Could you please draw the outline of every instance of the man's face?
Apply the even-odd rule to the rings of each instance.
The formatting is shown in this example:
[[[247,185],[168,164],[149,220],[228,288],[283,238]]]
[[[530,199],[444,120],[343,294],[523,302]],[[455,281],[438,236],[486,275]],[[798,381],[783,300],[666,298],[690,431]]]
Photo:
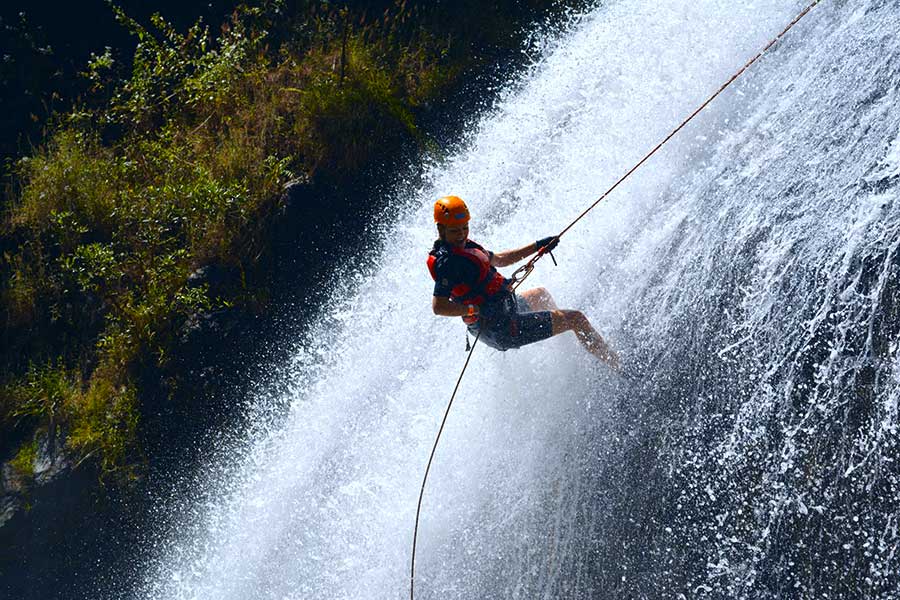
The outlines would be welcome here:
[[[468,223],[460,225],[452,226],[446,226],[444,230],[444,241],[450,245],[463,247],[467,239],[469,230]]]

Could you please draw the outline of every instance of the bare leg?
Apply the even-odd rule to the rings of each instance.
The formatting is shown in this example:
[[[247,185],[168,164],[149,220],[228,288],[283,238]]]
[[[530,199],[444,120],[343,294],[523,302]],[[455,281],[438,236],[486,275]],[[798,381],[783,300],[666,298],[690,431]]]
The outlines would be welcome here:
[[[533,312],[548,310],[557,310],[558,308],[549,292],[543,287],[531,289],[518,294],[527,301],[530,307]]]
[[[551,310],[553,332],[554,336],[569,330],[573,331],[581,345],[592,354],[615,370],[619,369],[620,363],[618,355],[612,350],[599,333],[595,330],[582,312],[573,310]]]

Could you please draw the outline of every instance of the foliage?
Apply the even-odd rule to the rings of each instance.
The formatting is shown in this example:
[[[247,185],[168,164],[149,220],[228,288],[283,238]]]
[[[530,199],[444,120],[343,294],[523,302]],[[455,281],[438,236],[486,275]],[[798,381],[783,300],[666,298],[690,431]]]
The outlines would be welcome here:
[[[48,363],[45,367],[30,366],[29,370],[21,381],[5,390],[6,394],[17,400],[10,416],[17,417],[45,418],[51,421],[58,419],[67,406],[78,403],[76,399],[80,394],[81,383],[78,374]]]
[[[78,403],[66,408],[72,411],[66,445],[78,455],[84,457],[98,453],[102,469],[107,472],[121,469],[127,462],[128,454],[134,441],[138,418],[136,391],[133,385],[116,385],[101,373],[95,376],[86,392],[78,398]]]
[[[37,445],[35,441],[32,441],[23,445],[19,450],[13,459],[9,463],[17,477],[27,482],[34,478],[34,464],[37,457]]]
[[[157,14],[145,26],[114,6],[115,17],[137,40],[130,72],[124,77],[111,50],[93,56],[82,72],[93,94],[78,107],[57,118],[45,144],[17,163],[0,248],[0,327],[8,343],[0,355],[4,385],[2,426],[65,431],[67,447],[79,460],[92,455],[106,472],[120,470],[133,456],[140,411],[140,372],[165,369],[182,325],[196,313],[262,296],[253,275],[266,249],[266,233],[276,214],[283,184],[296,177],[334,180],[358,174],[404,147],[423,141],[418,124],[421,110],[444,95],[478,59],[472,49],[480,42],[472,21],[487,18],[495,30],[493,44],[509,43],[518,4],[503,2],[479,13],[467,2],[447,8],[423,2],[332,3],[304,1],[287,5],[276,0],[237,9],[216,37],[201,20],[182,33]],[[189,274],[208,264],[228,265],[241,275],[217,292],[190,283]]]
[[[37,430],[53,441],[60,432],[64,432],[67,446],[78,459],[96,454],[105,473],[119,470],[126,462],[129,448],[133,445],[137,424],[137,406],[134,386],[126,383],[116,386],[109,370],[107,358],[106,367],[98,368],[85,390],[79,372],[50,362],[42,366],[32,365],[21,379],[3,389],[5,420],[28,420],[38,424]],[[36,436],[31,436],[30,440],[20,446],[10,466],[24,479],[32,477],[34,460],[36,456]]]

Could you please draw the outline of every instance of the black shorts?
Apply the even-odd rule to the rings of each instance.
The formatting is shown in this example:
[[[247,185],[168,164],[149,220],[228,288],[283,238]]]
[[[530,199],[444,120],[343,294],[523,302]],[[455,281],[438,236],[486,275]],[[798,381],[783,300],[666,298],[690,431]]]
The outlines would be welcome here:
[[[546,339],[552,336],[552,317],[550,311],[543,311],[531,312],[530,307],[525,299],[520,296],[515,295],[515,306],[506,314],[490,320],[481,319],[478,323],[468,325],[469,331],[475,336],[481,331],[479,339],[492,348],[503,351],[519,347]]]

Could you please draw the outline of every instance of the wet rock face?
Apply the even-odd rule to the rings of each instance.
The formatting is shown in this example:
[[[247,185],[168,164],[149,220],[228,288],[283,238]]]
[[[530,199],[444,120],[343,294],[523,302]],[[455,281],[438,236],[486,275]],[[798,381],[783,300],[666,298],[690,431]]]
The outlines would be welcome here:
[[[13,469],[9,464],[4,464],[0,470],[0,529],[22,508],[22,486]]]
[[[33,464],[34,472],[34,480],[37,485],[47,484],[60,474],[73,467],[73,463],[63,450],[64,442],[61,435],[52,438],[48,435],[40,435],[38,441],[38,452]]]
[[[36,436],[36,454],[31,464],[32,473],[21,473],[9,462],[4,463],[0,469],[0,529],[21,510],[29,505],[33,490],[50,483],[59,476],[63,475],[73,467],[73,462],[64,451],[64,438],[60,432],[55,432],[53,436],[40,431]]]

